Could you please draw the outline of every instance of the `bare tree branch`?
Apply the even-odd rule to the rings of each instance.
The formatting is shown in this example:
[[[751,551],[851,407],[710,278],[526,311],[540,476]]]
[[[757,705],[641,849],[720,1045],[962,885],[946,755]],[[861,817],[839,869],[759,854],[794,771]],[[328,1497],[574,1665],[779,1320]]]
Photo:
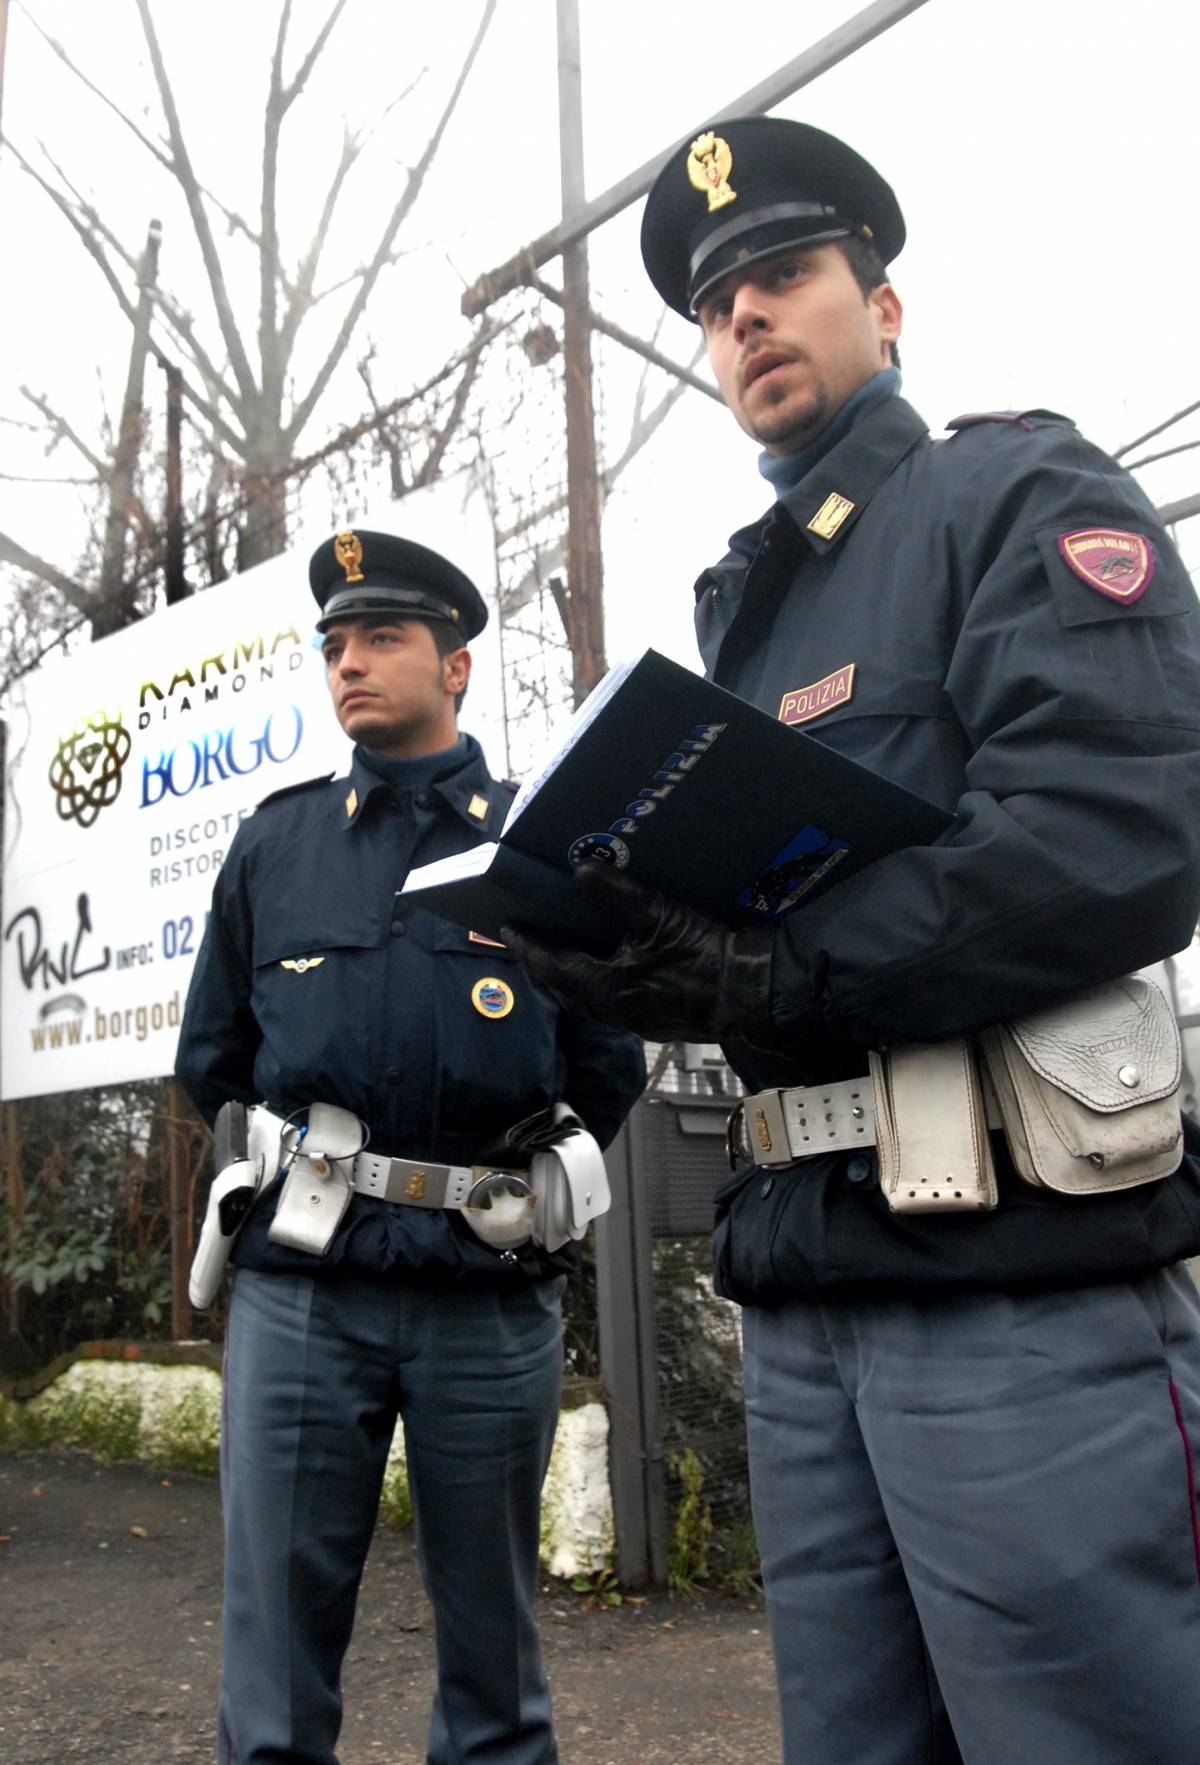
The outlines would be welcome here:
[[[335,0],[335,4],[301,64],[290,86],[282,90],[285,110],[289,108],[306,84],[319,57],[322,52],[347,0]],[[290,13],[291,0],[286,1],[279,39],[279,54],[281,63],[283,35],[286,29],[286,14]]]
[[[61,44],[44,30],[30,11],[17,0],[17,5],[54,53],[63,63],[119,120],[168,172],[174,174],[175,168],[171,157],[160,144],[144,133],[127,113],[85,74],[67,53]],[[231,231],[242,231],[252,243],[257,244],[257,238],[242,217],[228,207],[208,188],[200,186],[202,193],[224,216]]]
[[[515,322],[508,320],[476,336],[468,347],[455,355],[420,386],[402,395],[388,405],[375,411],[371,416],[345,428],[319,449],[305,457],[291,462],[286,469],[286,475],[300,476],[335,453],[347,449],[365,434],[408,406],[416,402],[466,364],[473,352],[484,349]]]
[[[307,252],[301,262],[282,325],[281,341],[285,354],[289,356],[303,316],[313,303],[313,289],[316,272],[339,196],[346,179],[361,150],[361,143],[346,129],[338,165],[324,199],[320,216]]]
[[[48,454],[59,439],[67,439],[92,467],[98,479],[105,480],[110,466],[91,450],[65,419],[60,416],[49,404],[45,397],[34,393],[23,384],[19,389],[22,396],[38,410],[54,433],[54,442],[47,449]]]
[[[170,156],[161,146],[144,133],[122,109],[81,70],[58,41],[46,32],[28,7],[16,0],[17,7],[55,55],[82,84],[97,97],[158,161],[168,172],[173,170]]]
[[[135,0],[149,51],[155,78],[167,122],[173,157],[173,173],[183,192],[201,252],[218,320],[237,382],[245,400],[252,400],[257,389],[232,309],[222,267],[200,191],[182,133],[178,112],[149,9],[149,0]]]
[[[126,318],[133,323],[134,308],[94,234],[76,214],[67,198],[45,179],[11,141],[5,136],[5,143],[21,167],[39,185],[69,222],[87,251],[97,264],[115,296]]]
[[[283,59],[292,1],[284,0],[272,62],[264,141],[262,189],[262,244],[260,256],[260,313],[259,336],[263,391],[269,409],[279,421],[286,370],[299,321],[304,308],[295,290],[290,296],[282,328],[277,323],[277,293],[284,280],[278,232],[277,189],[280,136],[284,117],[306,84],[347,1],[336,1],[289,85],[283,83]],[[332,197],[328,197],[317,231],[322,243],[337,192],[348,168],[345,146]]]
[[[244,453],[247,447],[246,437],[238,434],[224,418],[214,402],[208,399],[181,373],[180,386],[185,397],[208,422],[225,443],[234,451]],[[151,347],[158,365],[163,369],[178,366],[152,337]]]
[[[293,0],[283,0],[271,64],[264,130],[260,203],[259,310],[258,334],[262,392],[270,416],[277,424],[281,410],[284,372],[277,327],[278,274],[280,262],[277,216],[277,195],[279,136],[287,103],[283,94],[282,61]]]
[[[295,283],[291,287],[281,266],[279,273],[281,284],[290,296],[281,331],[281,342],[285,359],[289,358],[296,334],[307,311],[319,301],[357,277],[348,277],[314,297],[315,278],[339,195],[350,171],[361,155],[366,145],[390,112],[414,90],[428,70],[424,69],[386,107],[370,129],[353,133],[348,129],[344,130],[342,151],[309,247],[299,266]],[[390,261],[397,261],[398,253]]]
[[[164,324],[192,358],[208,388],[210,399],[225,401],[239,421],[245,423],[245,408],[235,386],[216,366],[197,336],[191,317],[166,290],[155,290],[155,304]],[[225,439],[233,446],[232,432],[217,418],[212,407],[205,405],[204,414],[211,421],[220,421],[225,429]],[[200,406],[196,395],[189,391],[188,396]]]
[[[16,474],[0,471],[0,481],[18,484],[51,484],[75,487],[95,488],[100,481],[94,477],[86,478],[67,476],[28,474]]]
[[[95,230],[76,214],[67,198],[44,178],[17,148],[5,137],[5,143],[23,169],[34,179],[69,222],[85,249],[97,264],[114,295],[125,317],[132,325],[135,317],[135,309],[111,265]],[[246,444],[221,416],[218,410],[185,378],[182,383],[185,395],[221,433],[227,444],[239,452]],[[218,384],[223,395],[228,386],[218,378]],[[160,361],[165,361],[160,348],[155,345]],[[114,246],[125,256],[124,248],[114,242]],[[198,361],[201,371],[205,371],[203,361]]]
[[[371,372],[371,363],[374,353],[374,345],[356,365],[357,371],[365,387],[376,422],[379,441],[388,459],[391,495],[394,500],[398,500],[410,489],[405,477],[405,457],[393,426],[383,419]]]
[[[605,466],[602,476],[605,493],[609,492],[623,471],[661,425],[670,411],[688,389],[688,383],[678,378],[667,389],[648,415],[642,415],[639,403],[627,442],[620,456],[610,465]],[[704,345],[700,343],[692,359],[692,366],[699,362],[704,353]]]
[[[32,553],[4,533],[0,531],[0,559],[31,573],[58,589],[71,605],[89,619],[94,609],[96,598],[90,591],[74,581],[38,555]]]
[[[314,307],[346,288],[362,281],[374,272],[374,264],[362,264],[350,273],[325,287],[313,297],[311,303]],[[407,257],[415,256],[429,249],[428,241],[417,245],[406,247],[397,246],[389,253],[381,268],[394,267]]]
[[[192,357],[214,397],[225,399],[240,422],[245,422],[245,411],[235,386],[215,366],[197,337],[190,317],[166,291],[155,289],[154,299],[165,320]],[[96,209],[81,197],[66,174],[49,153],[43,143],[38,143],[56,174],[75,198],[78,214],[66,211],[78,230],[86,226],[98,241],[108,244],[133,275],[137,275],[138,259],[108,226]],[[132,322],[133,305],[125,300],[122,304],[126,315]],[[53,190],[42,181],[42,187],[54,196]],[[189,397],[196,397],[185,385]]]
[[[417,164],[411,172],[404,190],[383,233],[371,267],[343,320],[338,336],[305,397],[294,411],[287,432],[288,445],[292,446],[303,429],[346,347],[391,249],[396,233],[416,200],[479,52],[495,11],[496,0],[485,0],[481,20],[447,104]],[[144,7],[147,0],[138,0],[139,6]]]
[[[480,328],[476,333],[475,345],[468,356],[464,372],[456,389],[446,421],[437,435],[415,482],[418,487],[430,485],[436,478],[447,448],[461,422],[470,392],[478,373],[484,350],[485,332]]]

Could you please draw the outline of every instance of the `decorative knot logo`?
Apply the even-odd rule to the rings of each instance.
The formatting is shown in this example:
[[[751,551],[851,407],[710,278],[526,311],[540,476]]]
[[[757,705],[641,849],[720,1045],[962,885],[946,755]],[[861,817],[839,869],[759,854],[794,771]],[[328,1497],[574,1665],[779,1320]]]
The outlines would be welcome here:
[[[74,820],[83,828],[91,827],[102,809],[115,801],[121,789],[122,770],[131,752],[131,737],[119,718],[110,722],[102,710],[76,726],[73,733],[60,741],[48,772],[48,780],[55,794],[57,814],[64,820]]]

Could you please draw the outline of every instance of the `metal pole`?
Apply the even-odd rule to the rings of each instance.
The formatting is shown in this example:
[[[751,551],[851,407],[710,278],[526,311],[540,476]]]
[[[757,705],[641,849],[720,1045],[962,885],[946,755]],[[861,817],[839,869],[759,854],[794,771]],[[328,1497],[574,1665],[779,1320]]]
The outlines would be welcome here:
[[[188,1278],[193,1250],[191,1222],[186,1126],[189,1111],[186,1095],[177,1079],[171,1078],[166,1082],[170,1243],[171,1337],[174,1341],[190,1340],[192,1332],[192,1314],[188,1290]]]
[[[564,372],[567,442],[568,533],[567,540],[567,636],[572,651],[574,701],[578,705],[605,672],[600,529],[599,480],[595,435],[586,239],[581,238],[563,251]],[[557,0],[559,107],[561,185],[564,212],[571,212],[584,204],[583,135],[578,0]]]
[[[508,291],[525,283],[533,271],[644,195],[675,148],[674,144],[592,201],[571,210],[564,200],[564,217],[556,227],[516,253],[511,259],[480,278],[462,296],[461,311],[472,318]],[[760,114],[769,110],[918,9],[926,0],[876,0],[765,80],[738,97],[715,108],[710,117]]]
[[[667,1526],[661,1408],[659,1400],[652,1240],[647,1214],[645,1098],[636,1107],[605,1154],[613,1198],[609,1212],[594,1222],[601,1376],[607,1401],[610,1433],[609,1462],[615,1526],[616,1569],[621,1582],[630,1587],[664,1583],[667,1573]]]
[[[181,483],[182,479],[181,446],[183,389],[181,369],[168,363],[165,369],[167,380],[166,530],[165,567],[165,591],[167,605],[173,605],[187,597],[190,592],[184,574],[184,545]]]
[[[4,75],[8,12],[8,0],[0,0],[0,116],[2,116]]]
[[[1176,501],[1159,506],[1157,511],[1164,524],[1170,526],[1180,521],[1200,515],[1200,494],[1193,494]]]

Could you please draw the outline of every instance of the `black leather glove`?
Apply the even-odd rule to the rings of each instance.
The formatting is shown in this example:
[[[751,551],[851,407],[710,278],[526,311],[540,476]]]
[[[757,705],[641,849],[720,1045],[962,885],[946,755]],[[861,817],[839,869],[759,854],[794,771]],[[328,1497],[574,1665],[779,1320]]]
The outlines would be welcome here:
[[[474,1161],[481,1165],[489,1164],[522,1169],[528,1168],[534,1154],[552,1148],[582,1130],[582,1122],[572,1113],[556,1121],[554,1106],[535,1112],[509,1127],[504,1132],[478,1149]]]
[[[766,927],[734,930],[640,885],[610,866],[590,861],[576,871],[576,884],[625,931],[611,954],[600,958],[549,942],[529,932],[506,925],[500,934],[534,976],[565,1008],[651,1040],[721,1041],[737,1037],[768,1048],[779,1039],[770,1017],[771,957],[775,933]]]

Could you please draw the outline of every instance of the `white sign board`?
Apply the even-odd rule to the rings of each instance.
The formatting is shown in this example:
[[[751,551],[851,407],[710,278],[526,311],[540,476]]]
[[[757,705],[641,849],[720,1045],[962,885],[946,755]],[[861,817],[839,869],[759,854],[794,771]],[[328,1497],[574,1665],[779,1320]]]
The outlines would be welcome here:
[[[26,677],[6,709],[5,852],[0,979],[0,1096],[11,1099],[167,1075],[173,1067],[179,1023],[215,880],[238,824],[272,791],[347,766],[351,748],[334,719],[312,627],[317,612],[307,587],[307,558],[326,533],[316,533],[311,542]],[[451,480],[357,524],[408,535],[446,551],[494,604],[493,540],[485,512]],[[489,669],[492,628],[477,642],[471,728],[488,725]]]

